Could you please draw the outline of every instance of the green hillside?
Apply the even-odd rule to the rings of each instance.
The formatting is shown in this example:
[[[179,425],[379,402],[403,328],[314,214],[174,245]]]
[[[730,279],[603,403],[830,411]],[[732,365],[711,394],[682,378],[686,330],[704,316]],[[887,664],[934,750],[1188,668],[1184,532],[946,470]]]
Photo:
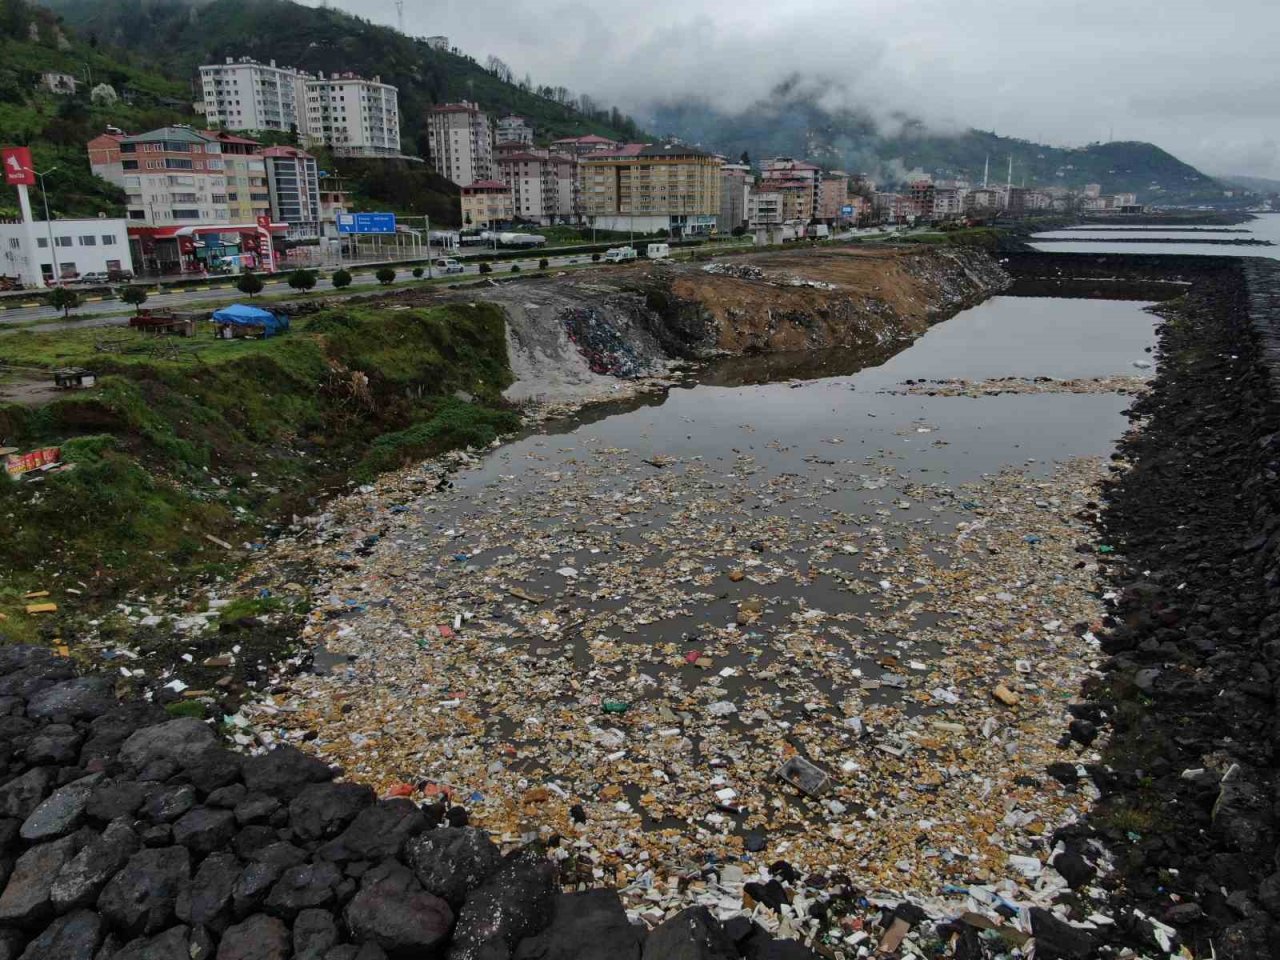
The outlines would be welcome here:
[[[756,158],[781,155],[807,158],[828,167],[868,173],[884,184],[899,184],[917,170],[939,177],[981,180],[985,159],[990,158],[991,179],[1004,183],[1012,156],[1014,185],[1082,187],[1088,183],[1100,183],[1106,192],[1135,192],[1143,203],[1222,201],[1222,189],[1212,178],[1152,144],[1137,142],[1098,143],[1079,148],[1060,148],[976,130],[947,135],[935,135],[908,118],[901,118],[893,134],[885,134],[869,116],[853,110],[829,111],[820,106],[811,89],[797,80],[778,87],[771,96],[738,114],[725,113],[704,102],[688,101],[661,105],[652,110],[652,128],[736,157],[744,150]]]
[[[462,99],[477,100],[490,114],[517,113],[531,119],[541,139],[593,133],[618,138],[634,138],[638,132],[633,122],[615,110],[591,107],[584,113],[580,103],[568,102],[568,92],[528,85],[499,68],[492,71],[470,57],[429,48],[424,41],[334,9],[306,6],[283,0],[47,0],[69,27],[103,45],[135,53],[169,76],[190,81],[199,65],[242,55],[315,72],[351,71],[368,76],[376,75],[398,87],[404,150],[425,157],[424,118],[431,104]]]

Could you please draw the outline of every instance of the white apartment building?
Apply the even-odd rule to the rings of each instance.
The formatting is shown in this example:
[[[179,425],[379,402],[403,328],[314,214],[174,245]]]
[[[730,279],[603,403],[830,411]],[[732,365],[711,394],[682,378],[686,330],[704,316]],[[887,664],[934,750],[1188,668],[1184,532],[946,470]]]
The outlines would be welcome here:
[[[0,221],[0,274],[18,276],[25,284],[36,285],[39,280],[47,281],[54,278],[73,278],[87,273],[121,270],[133,270],[127,231],[128,221],[124,219],[91,218],[33,222],[32,229],[36,246],[30,250],[27,229],[21,221]],[[54,256],[50,256],[50,239],[52,235]]]
[[[295,69],[278,67],[274,59],[265,65],[245,56],[237,60],[229,57],[224,64],[202,65],[199,69],[206,118],[210,126],[231,130],[267,130],[286,131],[303,126],[305,112],[303,105],[305,95],[302,76]]]
[[[781,225],[783,221],[783,199],[780,191],[771,190],[763,186],[758,189],[753,187],[749,189],[746,201],[747,225],[752,229]]]
[[[464,102],[438,105],[429,110],[427,118],[430,161],[435,171],[457,185],[462,186],[494,178],[493,138],[488,116],[474,103]]]
[[[534,141],[534,131],[525,118],[514,115],[509,115],[498,119],[496,126],[496,143],[519,143],[531,146]]]
[[[545,225],[572,221],[575,217],[577,188],[576,164],[573,158],[551,155],[541,149],[505,154],[497,160],[498,180],[510,188],[513,208],[512,213],[516,219],[530,221]]]
[[[305,116],[301,126],[304,137],[309,144],[322,144],[331,148],[337,156],[400,156],[400,128],[397,87],[382,83],[378,75],[369,80],[349,73],[305,79]]]

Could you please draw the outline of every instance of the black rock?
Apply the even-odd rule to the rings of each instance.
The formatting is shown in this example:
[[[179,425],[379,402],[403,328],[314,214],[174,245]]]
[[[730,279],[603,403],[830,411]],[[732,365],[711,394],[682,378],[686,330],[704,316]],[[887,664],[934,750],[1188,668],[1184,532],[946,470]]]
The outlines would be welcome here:
[[[1067,881],[1071,889],[1077,889],[1092,882],[1097,875],[1097,869],[1079,854],[1068,849],[1053,858],[1052,865]]]
[[[93,790],[103,775],[98,773],[77,780],[57,790],[39,805],[24,821],[20,829],[21,837],[30,842],[38,842],[62,836],[77,828],[83,820],[86,806]]]
[[[54,774],[52,770],[46,767],[36,767],[0,787],[0,815],[25,820],[40,804],[48,794],[53,784]]]
[[[469,825],[469,816],[465,808],[459,806],[455,806],[448,809],[445,815],[445,818],[451,827],[460,828],[465,827]]]
[[[50,888],[51,903],[59,914],[71,909],[92,907],[108,880],[124,866],[140,846],[140,840],[125,820],[110,823],[102,834],[91,840],[60,868]]]
[[[39,691],[47,689],[62,681],[72,679],[75,675],[75,668],[69,660],[52,655],[50,651],[44,650],[50,656],[46,658],[34,658],[26,664],[11,671],[0,669],[0,696],[17,696],[28,700]]]
[[[303,788],[289,806],[290,824],[302,840],[318,840],[332,837],[339,833],[365,808],[370,806],[375,800],[374,792],[368,786],[351,783],[337,783],[327,782],[313,784]]]
[[[11,924],[19,926],[34,926],[42,923],[52,912],[50,889],[60,870],[79,850],[84,838],[77,834],[30,848],[17,861],[0,898],[0,924]]]
[[[140,814],[155,823],[172,823],[192,809],[198,800],[195,788],[189,784],[168,784],[153,790],[146,798],[140,809]]]
[[[144,849],[132,856],[124,868],[107,883],[98,900],[98,909],[115,928],[134,936],[160,932],[173,922],[177,898],[190,879],[190,856],[185,847],[172,846],[153,849]]]
[[[287,926],[277,918],[261,914],[256,914],[229,928],[224,933],[218,948],[217,960],[287,960],[291,947],[291,940]]]
[[[531,850],[525,848],[507,857],[500,868],[479,887],[468,894],[459,915],[449,956],[451,960],[474,960],[511,950],[523,939],[537,934],[551,922],[558,888],[556,867]]]
[[[325,782],[332,779],[332,772],[325,763],[290,746],[280,746],[263,755],[244,758],[242,765],[243,780],[250,791],[291,799],[301,793],[304,788],[313,783]]]
[[[0,929],[0,960],[18,960],[24,948],[25,939],[19,931],[12,929]]]
[[[182,770],[188,780],[203,793],[208,793],[236,782],[241,774],[242,756],[224,748],[215,746],[197,753],[182,764]]]
[[[294,921],[292,930],[293,946],[293,960],[323,960],[326,954],[338,941],[338,929],[332,916],[327,910],[317,909],[305,909],[300,912]]]
[[[234,855],[226,852],[215,852],[206,857],[198,869],[191,884],[182,891],[175,903],[175,914],[181,921],[194,925],[201,925],[216,931],[224,929],[229,922],[233,888],[242,871],[242,865]]]
[[[767,883],[749,882],[745,884],[744,889],[754,900],[776,911],[780,910],[781,906],[789,902],[785,889],[777,879],[771,879]]]
[[[1070,738],[1086,747],[1092,744],[1098,735],[1098,728],[1092,721],[1081,719],[1073,719],[1068,726]]]
[[[668,919],[651,931],[644,944],[642,956],[646,960],[737,960],[739,955],[736,946],[721,926],[705,907],[691,907]]]
[[[217,788],[209,792],[206,798],[206,804],[209,806],[233,810],[244,801],[248,794],[247,789],[241,783],[234,783],[229,785]]]
[[[1036,960],[1088,960],[1095,956],[1096,943],[1090,932],[1074,927],[1047,910],[1033,906],[1030,910],[1033,935],[1036,939]]]
[[[232,903],[234,915],[238,918],[246,917],[258,910],[272,888],[286,868],[283,864],[271,862],[253,862],[244,867],[232,887]]]
[[[173,826],[173,839],[175,843],[185,846],[199,854],[207,854],[223,847],[235,836],[237,827],[234,815],[230,810],[202,807],[197,807],[184,814]]]
[[[498,870],[502,863],[501,853],[484,832],[475,828],[439,828],[410,840],[406,846],[406,859],[425,890],[443,898],[456,910],[461,907],[468,894],[483,883]]]
[[[121,782],[103,782],[96,785],[86,807],[86,815],[93,820],[107,822],[134,814],[139,809],[146,798],[157,789],[154,785],[140,783],[136,781],[129,780]]]
[[[40,691],[29,698],[26,711],[28,717],[39,720],[62,718],[70,720],[91,720],[109,712],[117,705],[111,680],[103,676],[84,676],[62,682]]]
[[[1056,762],[1048,765],[1045,772],[1065,786],[1075,785],[1079,780],[1078,768],[1075,764],[1063,762]]]
[[[124,948],[112,955],[111,960],[192,960],[190,950],[190,930],[184,926],[175,926],[153,937],[136,939],[127,944]]]
[[[147,826],[139,834],[144,846],[151,848],[172,846],[172,826],[166,823]]]
[[[749,950],[743,952],[744,960],[821,960],[821,956],[798,941],[787,939],[764,939],[753,941]]]
[[[570,807],[570,815],[573,822],[580,824],[587,822],[587,815],[584,807],[580,804],[575,804]]]
[[[237,804],[234,810],[234,814],[238,823],[243,826],[247,825],[265,823],[278,810],[282,807],[280,801],[275,798],[261,794],[249,794]]]
[[[400,855],[407,839],[423,831],[427,824],[426,818],[415,804],[407,798],[395,798],[381,801],[360,811],[345,831],[319,849],[320,855],[331,860],[379,860]]]
[[[82,737],[72,726],[65,724],[49,724],[30,735],[23,750],[23,756],[27,763],[33,765],[71,765],[76,762],[80,752]]]
[[[453,913],[445,901],[425,891],[407,868],[393,860],[387,860],[366,873],[361,881],[361,887],[344,910],[344,920],[354,939],[371,941],[393,955],[401,953],[428,954],[446,942],[453,920]]]
[[[616,891],[607,889],[595,889],[587,891],[563,894],[556,898],[551,925],[541,932],[520,942],[513,955],[513,960],[639,960],[644,936],[643,929],[630,924]]]
[[[184,764],[192,761],[216,743],[216,738],[211,728],[203,722],[193,717],[182,717],[136,731],[125,740],[120,749],[119,757],[122,762],[140,770],[155,761],[166,760],[176,764]]]
[[[734,943],[740,945],[758,930],[763,930],[755,922],[745,915],[739,914],[722,923],[723,931]]]
[[[159,724],[167,719],[167,714],[157,705],[141,701],[132,701],[121,705],[92,721],[89,730],[89,737],[81,750],[80,762],[85,763],[94,758],[111,758],[115,756],[124,742],[136,731],[143,727]]]
[[[287,868],[271,889],[266,899],[264,908],[267,913],[287,919],[291,919],[303,910],[311,908],[327,908],[332,906],[336,899],[336,890],[343,876],[332,862],[323,861],[319,863],[310,863]]]
[[[38,936],[30,942],[21,956],[22,960],[93,960],[103,933],[103,925],[100,917],[92,910],[77,910],[57,918]]]
[[[766,837],[761,833],[757,831],[751,831],[744,836],[743,843],[745,849],[749,852],[759,852],[765,849],[767,844]]]

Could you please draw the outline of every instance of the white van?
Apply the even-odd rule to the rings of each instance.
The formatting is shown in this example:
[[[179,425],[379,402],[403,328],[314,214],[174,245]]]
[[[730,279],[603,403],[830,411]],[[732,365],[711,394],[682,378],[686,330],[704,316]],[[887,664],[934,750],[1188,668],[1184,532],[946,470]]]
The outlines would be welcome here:
[[[646,256],[652,260],[670,258],[670,248],[668,243],[651,243],[647,245]]]
[[[606,262],[614,263],[633,260],[637,259],[637,253],[635,249],[629,246],[624,247],[612,248],[606,251],[604,258]]]
[[[447,275],[454,274],[460,274],[464,272],[464,267],[460,262],[452,258],[439,258],[434,261],[434,268],[442,273]]]

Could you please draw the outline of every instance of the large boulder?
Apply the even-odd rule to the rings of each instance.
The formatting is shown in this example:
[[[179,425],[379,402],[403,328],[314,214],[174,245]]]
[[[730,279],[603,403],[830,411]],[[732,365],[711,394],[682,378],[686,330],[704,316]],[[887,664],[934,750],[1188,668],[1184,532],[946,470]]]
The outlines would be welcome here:
[[[241,772],[242,756],[222,747],[214,747],[198,753],[183,764],[183,771],[187,778],[201,791],[206,794],[233,783],[239,779]]]
[[[407,840],[424,830],[428,821],[417,805],[407,798],[395,798],[381,801],[360,811],[344,831],[321,848],[320,855],[331,860],[366,860],[375,861],[399,856]]]
[[[344,911],[344,920],[354,939],[372,941],[392,955],[402,954],[427,955],[446,941],[454,918],[453,912],[445,901],[425,891],[407,868],[393,860],[387,860],[363,874],[361,887]]]
[[[116,705],[112,681],[105,676],[83,676],[55,684],[32,695],[27,702],[27,715],[37,720],[48,720],[57,717],[71,720],[82,719],[94,719],[112,710]]]
[[[115,756],[124,742],[137,730],[165,722],[169,717],[159,705],[135,700],[122,704],[91,722],[88,739],[82,748],[80,758],[82,764],[96,758],[108,759]]]
[[[156,787],[148,794],[141,807],[141,815],[156,823],[167,823],[175,821],[192,809],[197,801],[197,792],[191,784],[172,783]]]
[[[208,854],[226,845],[236,833],[237,827],[234,815],[230,810],[198,807],[189,811],[173,824],[173,839],[175,843],[185,846],[199,854]]]
[[[103,934],[102,919],[92,910],[77,910],[57,918],[39,935],[30,942],[21,956],[22,960],[93,960]]]
[[[86,814],[93,820],[108,822],[135,814],[148,797],[158,789],[157,785],[128,780],[120,782],[102,782],[96,785],[86,807]]]
[[[437,828],[414,838],[406,844],[406,858],[425,890],[445,899],[455,909],[460,909],[468,894],[495,873],[502,864],[502,855],[483,830],[467,828]]]
[[[62,836],[77,828],[83,820],[87,804],[94,789],[103,776],[100,772],[77,780],[57,790],[37,807],[23,823],[19,834],[28,842],[38,842]]]
[[[111,877],[121,870],[140,846],[139,838],[125,820],[110,823],[102,834],[90,841],[59,870],[50,888],[51,901],[56,911],[61,912],[74,908],[85,908],[93,906],[102,889]]]
[[[318,909],[305,909],[300,912],[294,921],[292,931],[294,960],[323,960],[330,949],[338,943],[338,930],[332,915],[328,910]]]
[[[34,926],[44,922],[52,912],[51,887],[60,870],[79,850],[85,838],[77,834],[47,843],[41,844],[27,850],[17,861],[0,898],[0,925]]]
[[[318,840],[332,837],[340,832],[364,809],[375,801],[375,793],[367,786],[358,784],[324,782],[305,786],[289,806],[290,826],[303,841]]]
[[[327,765],[291,746],[280,746],[265,754],[245,758],[242,764],[243,780],[250,791],[292,799],[297,796],[310,784],[332,780],[333,773]]]
[[[330,907],[335,903],[337,886],[342,882],[342,874],[332,862],[324,861],[318,863],[309,863],[286,868],[270,891],[265,902],[265,912],[290,920],[301,911],[310,908]]]
[[[198,869],[191,884],[181,892],[175,904],[175,913],[180,920],[189,924],[204,926],[214,930],[224,929],[229,921],[234,886],[242,871],[242,865],[234,855],[226,852],[215,852],[206,857]]]
[[[216,745],[216,737],[212,729],[202,721],[192,717],[181,717],[153,726],[140,729],[129,736],[120,747],[119,760],[139,770],[156,761],[167,760],[182,765],[193,761],[204,751]]]
[[[0,663],[0,696],[15,696],[28,699],[34,694],[75,676],[75,668],[70,659],[59,657],[47,648],[27,647],[4,647],[5,651],[20,651]]]
[[[459,915],[448,960],[482,960],[495,955],[507,957],[520,941],[541,932],[551,921],[558,889],[556,868],[552,863],[531,851],[525,850],[510,856],[494,874],[467,896]]]
[[[176,926],[149,938],[138,938],[126,944],[124,948],[112,955],[111,960],[192,960],[190,930],[184,926]]]
[[[290,952],[290,939],[288,927],[280,919],[260,914],[256,914],[229,928],[225,931],[218,947],[217,960],[287,960]]]
[[[1073,926],[1046,909],[1034,906],[1029,909],[1036,949],[1035,954],[1038,960],[1088,960],[1096,955],[1097,943],[1088,931]]]
[[[26,738],[22,754],[27,763],[33,765],[52,765],[61,766],[74,765],[79,755],[82,739],[81,735],[73,726],[66,724],[48,724],[33,732]]]
[[[556,899],[551,925],[540,933],[520,942],[513,955],[514,960],[640,960],[644,933],[643,929],[630,924],[616,891],[609,889],[595,889],[563,894]]]
[[[190,855],[183,846],[144,849],[132,856],[124,868],[107,883],[98,900],[98,909],[117,929],[134,936],[160,932],[173,922],[177,898],[190,880]]]
[[[54,771],[46,767],[36,767],[0,786],[0,816],[19,818],[25,820],[40,804],[48,794],[54,781]]]
[[[727,933],[705,907],[691,907],[666,920],[652,931],[645,942],[642,955],[645,960],[738,960],[738,951]]]

